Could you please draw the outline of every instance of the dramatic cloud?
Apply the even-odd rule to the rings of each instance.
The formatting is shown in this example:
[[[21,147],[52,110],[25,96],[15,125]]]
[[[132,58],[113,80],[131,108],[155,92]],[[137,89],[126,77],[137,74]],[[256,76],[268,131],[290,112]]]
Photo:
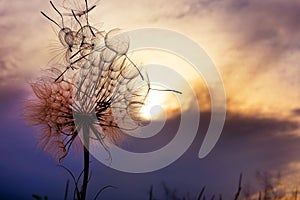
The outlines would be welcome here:
[[[300,10],[300,5],[298,1],[291,0],[287,1],[272,0],[262,1],[257,0],[251,1],[244,0],[240,1],[231,0],[223,1],[194,0],[166,1],[155,0],[151,1],[137,1],[133,3],[127,0],[123,1],[112,0],[100,2],[90,15],[92,23],[102,30],[107,30],[117,27],[126,29],[147,27],[152,26],[172,29],[187,35],[203,46],[209,55],[220,69],[227,93],[230,99],[228,109],[243,110],[247,112],[255,112],[272,113],[281,112],[286,114],[290,110],[299,107],[298,100],[300,96],[297,91],[300,83],[298,61],[300,54],[300,39],[298,21]],[[1,75],[1,85],[11,76],[16,77],[32,77],[41,69],[46,67],[48,61],[54,58],[57,52],[53,51],[53,46],[57,51],[61,45],[50,42],[57,40],[55,33],[52,29],[58,28],[40,14],[41,9],[54,19],[58,21],[59,17],[47,2],[10,2],[6,0],[1,2],[1,31],[3,46],[0,50],[5,75]],[[56,5],[62,5],[57,0]]]
[[[295,108],[292,112],[294,115],[299,116],[300,116],[300,108],[296,109]]]
[[[39,12],[40,9],[43,9],[42,3],[39,1],[29,3],[21,1],[11,2],[7,0],[2,0],[0,10],[1,19],[0,26],[1,41],[0,54],[0,66],[1,70],[0,79],[0,86],[9,88],[22,87],[24,86],[24,82],[35,75],[37,71],[45,67],[47,63],[47,59],[49,59],[47,47],[45,41],[49,41],[48,33],[46,31],[45,27],[48,27],[43,22]]]
[[[300,105],[299,101],[300,73],[299,63],[300,53],[300,2],[296,0],[267,0],[263,1],[257,0],[182,0],[176,1],[148,0],[136,1],[102,0],[91,14],[91,23],[96,22],[97,28],[108,30],[117,27],[127,29],[153,26],[175,30],[189,36],[203,47],[219,68],[223,78],[228,99],[228,113],[224,129],[220,139],[213,151],[203,160],[198,159],[197,154],[209,122],[210,112],[201,113],[200,129],[196,140],[186,154],[172,165],[158,172],[140,175],[120,173],[94,162],[95,168],[91,185],[99,186],[97,181],[101,180],[103,184],[112,184],[120,187],[116,192],[103,194],[104,199],[119,199],[122,195],[132,199],[137,198],[144,198],[151,183],[158,184],[165,179],[173,187],[189,190],[193,193],[199,192],[199,188],[204,184],[214,192],[223,189],[227,191],[235,191],[236,181],[229,185],[227,180],[236,180],[240,171],[244,172],[246,180],[257,170],[287,171],[293,175],[300,173],[299,168],[300,136],[299,127]],[[28,80],[47,67],[47,63],[56,53],[48,53],[53,46],[48,47],[52,40],[57,40],[53,24],[39,13],[41,9],[55,19],[60,19],[47,1],[16,1],[0,0],[0,43],[0,89],[1,133],[3,137],[0,154],[5,160],[0,167],[6,178],[0,181],[1,188],[0,195],[10,197],[16,193],[16,188],[24,188],[22,197],[37,192],[51,193],[49,185],[63,184],[67,177],[53,176],[57,168],[51,168],[53,163],[47,157],[43,159],[44,154],[36,157],[34,146],[33,130],[25,127],[18,117],[22,102],[28,93],[23,87],[29,88]],[[159,148],[172,139],[178,124],[178,118],[172,118],[162,132],[148,141],[133,140],[123,145],[128,149],[142,152]],[[201,81],[191,79],[198,98],[200,107],[207,111],[210,107],[209,94]],[[26,163],[26,168],[16,170],[15,166]],[[30,160],[24,160],[27,155],[31,155]],[[77,170],[81,170],[80,165],[76,162]],[[130,195],[129,190],[139,191]],[[50,168],[52,173],[44,174]],[[55,197],[62,197],[54,191]],[[36,174],[36,169],[44,169]],[[21,184],[29,180],[29,185]],[[46,188],[41,187],[41,179]],[[54,47],[60,47],[57,41]],[[173,113],[178,113],[175,107]],[[40,188],[36,189],[37,184]]]
[[[300,83],[299,74],[298,59],[300,55],[299,42],[300,44],[300,29],[298,23],[300,8],[299,2],[295,1],[230,1],[191,1],[185,2],[188,8],[186,11],[181,11],[181,21],[192,21],[199,20],[199,26],[209,21],[211,24],[212,29],[204,28],[195,28],[203,38],[200,32],[207,31],[211,35],[207,44],[208,53],[210,53],[220,68],[223,76],[228,94],[231,99],[230,108],[246,109],[249,111],[251,109],[275,113],[281,110],[288,110],[292,107],[297,107],[299,96],[297,92]]]
[[[300,5],[298,1],[292,0],[287,1],[271,0],[261,1],[257,0],[251,1],[245,0],[241,1],[229,0],[223,1],[213,0],[165,1],[153,0],[150,5],[146,0],[133,4],[123,0],[121,4],[114,0],[109,4],[100,5],[97,9],[105,11],[94,14],[105,21],[104,26],[108,27],[113,24],[120,24],[126,28],[138,28],[152,26],[172,29],[187,35],[203,46],[220,70],[224,81],[228,99],[228,109],[236,111],[276,115],[279,111],[282,115],[289,115],[290,110],[299,107],[300,94],[298,90],[300,83],[299,74],[300,70],[298,66],[300,54],[300,32],[298,24]],[[108,10],[115,11],[109,14]]]

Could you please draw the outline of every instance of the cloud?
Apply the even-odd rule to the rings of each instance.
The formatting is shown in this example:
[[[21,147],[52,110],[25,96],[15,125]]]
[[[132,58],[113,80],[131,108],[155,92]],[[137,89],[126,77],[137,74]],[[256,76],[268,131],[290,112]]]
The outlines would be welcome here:
[[[249,142],[253,140],[253,142],[260,141],[264,141],[264,142],[275,140],[283,143],[282,146],[289,148],[289,145],[284,145],[284,140],[288,139],[297,138],[299,137],[293,133],[296,131],[299,131],[299,126],[300,126],[299,122],[293,120],[287,119],[282,119],[275,117],[266,117],[262,116],[248,115],[236,113],[232,113],[228,112],[227,116],[224,129],[232,141],[233,142],[240,140],[243,140]],[[269,143],[268,147],[269,146],[273,146],[275,144]]]
[[[94,19],[107,19],[105,23],[107,27],[121,26],[126,28],[152,26],[166,27],[180,31],[191,37],[204,47],[220,69],[224,79],[229,105],[229,111],[224,129],[219,141],[207,158],[199,161],[197,154],[211,117],[209,112],[201,113],[201,119],[199,133],[193,145],[183,157],[169,167],[157,172],[138,176],[116,172],[103,166],[95,169],[98,173],[93,174],[93,180],[116,185],[120,188],[116,196],[123,192],[130,196],[125,188],[137,189],[141,192],[135,195],[144,196],[144,191],[139,190],[143,185],[146,189],[150,183],[166,180],[174,183],[176,188],[185,185],[195,192],[199,191],[199,184],[211,185],[211,190],[217,191],[225,185],[226,189],[230,190],[228,180],[236,178],[241,170],[249,177],[252,171],[259,169],[290,170],[286,167],[299,161],[299,148],[300,138],[294,133],[299,133],[299,123],[289,118],[285,118],[284,111],[299,116],[299,72],[300,42],[298,21],[300,10],[300,4],[296,1],[284,1],[276,0],[261,1],[257,0],[249,1],[222,1],[218,0],[192,1],[138,1],[134,3],[127,1],[120,2],[116,1],[104,1],[98,7]],[[1,40],[0,55],[1,83],[9,84],[0,87],[1,101],[0,109],[2,115],[6,117],[6,113],[17,114],[10,111],[25,94],[20,88],[24,84],[16,84],[14,80],[24,77],[26,73],[44,67],[49,57],[47,49],[48,38],[56,38],[46,20],[40,16],[39,11],[44,9],[46,13],[51,9],[47,2],[35,1],[31,3],[24,1],[11,2],[7,1],[0,1],[0,24]],[[20,148],[30,143],[23,142],[30,139],[28,135],[22,134],[22,124],[14,128],[10,128],[14,121],[1,121],[1,126],[11,138],[17,138],[13,146],[6,144],[3,152],[6,156],[8,148],[12,150],[9,159],[15,159],[7,164],[7,168],[2,172],[14,175],[15,168],[8,166],[15,166],[22,161],[18,159],[33,151],[27,146],[28,152],[19,152]],[[149,142],[137,140],[127,144],[128,148],[143,151],[161,147],[173,137],[179,120],[174,118],[169,121],[163,132],[155,138],[151,138]],[[194,87],[197,91],[200,106],[210,107],[207,91],[195,82]],[[23,187],[22,181],[15,181],[9,186],[3,183],[3,189]],[[35,168],[44,166],[46,161],[37,162],[27,163],[29,170],[31,163]],[[266,118],[265,109],[274,113]],[[58,183],[56,179],[44,187]],[[66,180],[58,177],[60,183]],[[14,155],[13,150],[18,152],[18,156]],[[24,129],[26,133],[33,130]],[[13,195],[15,190],[10,190]],[[36,186],[32,185],[31,190]]]
[[[300,145],[300,137],[294,134],[295,131],[299,131],[299,123],[286,119],[278,119],[273,117],[267,118],[262,116],[248,115],[242,115],[238,113],[228,113],[224,129],[220,139],[208,156],[203,159],[199,159],[197,155],[210,120],[210,113],[204,112],[201,115],[200,128],[197,136],[192,145],[182,157],[167,167],[159,171],[145,174],[137,175],[116,172],[111,169],[99,166],[94,174],[94,180],[106,180],[110,183],[119,187],[115,194],[108,194],[107,198],[116,199],[123,194],[128,198],[133,199],[137,196],[141,197],[145,194],[141,188],[147,188],[151,185],[158,185],[163,181],[182,192],[188,192],[191,194],[197,194],[200,187],[205,185],[208,192],[216,193],[221,193],[225,196],[235,191],[239,173],[243,172],[243,184],[255,180],[255,171],[281,172],[285,174],[298,174],[300,171],[290,167],[292,164],[300,162],[299,155]],[[124,144],[125,149],[136,152],[149,152],[161,148],[173,138],[177,130],[180,119],[175,118],[168,121],[164,129],[152,138],[144,139],[140,139],[132,138]],[[126,193],[129,189],[137,188],[140,191],[133,194]]]
[[[34,76],[35,72],[44,65],[45,66],[47,62],[45,55],[48,53],[43,44],[40,42],[42,37],[47,40],[46,24],[41,22],[39,10],[43,8],[42,5],[47,3],[35,2],[31,2],[31,3],[19,1],[15,2],[11,2],[7,0],[2,0],[1,3],[0,16],[1,14],[0,31],[1,36],[0,40],[1,44],[0,51],[0,66],[1,70],[0,79],[0,87],[13,87],[19,85],[24,85],[24,80]]]
[[[172,29],[183,33],[195,40],[204,48],[220,70],[223,78],[227,94],[230,98],[229,108],[246,112],[259,111],[267,113],[283,112],[299,107],[298,100],[300,96],[297,92],[300,84],[298,61],[300,54],[300,42],[298,21],[300,6],[299,2],[292,0],[285,1],[275,0],[260,1],[256,0],[251,1],[247,0],[240,1],[232,0],[223,1],[217,0],[197,0],[163,1],[159,0],[130,2],[113,0],[100,2],[91,13],[91,22],[98,24],[104,20],[104,27],[98,27],[102,30],[119,27],[127,29],[153,26]],[[2,19],[0,27],[2,47],[0,51],[0,59],[4,68],[3,72],[0,76],[1,84],[8,82],[7,80],[27,79],[36,75],[41,68],[45,68],[48,62],[55,54],[49,54],[51,39],[57,40],[56,35],[51,30],[51,23],[41,16],[39,11],[43,10],[55,19],[59,18],[48,2],[37,1],[32,3],[16,2],[12,3],[6,0],[1,2],[0,14]],[[289,104],[285,103],[288,98]]]
[[[292,109],[292,114],[294,114],[296,116],[300,116],[300,108],[298,108],[293,110]]]
[[[242,1],[230,0],[224,1],[214,0],[186,1],[182,0],[173,4],[169,1],[159,4],[157,0],[152,6],[156,6],[150,18],[147,14],[145,24],[148,23],[161,27],[171,28],[189,36],[202,45],[221,71],[227,93],[230,98],[230,109],[243,110],[249,112],[254,112],[274,113],[279,112],[288,113],[290,109],[299,106],[298,100],[300,96],[297,91],[300,85],[298,61],[300,54],[300,29],[298,23],[300,8],[299,2],[294,0],[284,1],[261,1],[257,0],[251,1],[246,0]],[[147,13],[149,9],[140,7],[140,9]]]
[[[236,112],[261,113],[275,115],[279,112],[288,115],[290,110],[299,107],[300,94],[298,90],[300,83],[299,75],[300,70],[298,66],[300,54],[300,39],[298,21],[300,10],[299,1],[291,0],[286,1],[272,0],[261,1],[257,0],[252,1],[246,0],[241,1],[231,0],[224,1],[216,0],[193,0],[167,1],[153,0],[150,5],[145,1],[141,1],[133,6],[126,6],[126,0],[121,5],[114,1],[108,4],[103,3],[104,8],[114,5],[119,5],[114,7],[114,17],[105,10],[102,14],[107,20],[104,24],[122,24],[122,27],[147,27],[152,26],[171,29],[182,33],[193,39],[204,48],[220,70],[228,97],[228,108]],[[125,19],[123,13],[128,10],[132,11]],[[98,9],[102,9],[101,4]]]

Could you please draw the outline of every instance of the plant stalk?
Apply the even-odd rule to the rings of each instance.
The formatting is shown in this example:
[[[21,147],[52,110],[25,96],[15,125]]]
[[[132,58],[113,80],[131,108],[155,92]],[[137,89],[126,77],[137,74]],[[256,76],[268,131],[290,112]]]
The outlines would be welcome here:
[[[84,166],[83,179],[81,193],[81,200],[86,200],[86,195],[89,176],[89,170],[90,158],[90,154],[88,148],[89,150],[89,138],[88,133],[87,136],[83,139],[85,139],[85,144],[83,145],[84,149]]]

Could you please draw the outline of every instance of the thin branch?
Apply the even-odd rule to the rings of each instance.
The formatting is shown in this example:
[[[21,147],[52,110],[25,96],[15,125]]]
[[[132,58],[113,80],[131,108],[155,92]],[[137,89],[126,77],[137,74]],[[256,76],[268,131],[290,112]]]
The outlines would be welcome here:
[[[242,176],[242,172],[239,177],[238,191],[237,192],[235,196],[234,200],[238,200],[238,198],[240,194],[242,187],[241,188]]]
[[[205,185],[201,190],[199,195],[198,196],[197,200],[201,200],[202,194],[203,196],[205,189]]]
[[[69,184],[69,180],[67,180],[65,190],[64,200],[67,200],[68,194]]]
[[[61,167],[67,171],[71,176],[75,185],[75,188],[74,193],[76,193],[78,198],[79,199],[80,199],[80,195],[78,187],[78,183],[77,183],[74,175],[69,169],[62,165],[59,165],[59,167]]]
[[[149,193],[149,200],[152,200],[153,198],[153,185],[151,185]]]
[[[95,200],[96,200],[101,193],[106,189],[110,188],[117,189],[116,187],[111,185],[108,185],[104,187],[99,190],[94,199]]]

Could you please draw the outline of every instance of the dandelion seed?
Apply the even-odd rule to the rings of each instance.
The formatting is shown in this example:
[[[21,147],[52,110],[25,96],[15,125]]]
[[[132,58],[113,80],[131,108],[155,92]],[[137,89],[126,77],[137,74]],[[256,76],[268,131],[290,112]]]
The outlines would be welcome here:
[[[73,20],[75,19],[77,26],[71,23],[67,27],[63,14],[58,10],[54,4],[50,1],[52,8],[57,12],[61,19],[61,24],[60,24],[47,15],[41,11],[42,15],[52,22],[60,29],[58,32],[58,38],[60,42],[65,49],[64,58],[65,56],[65,64],[67,65],[66,70],[62,73],[64,74],[69,68],[73,69],[77,68],[76,64],[80,65],[80,61],[94,49],[94,45],[91,41],[96,37],[96,33],[100,32],[95,28],[90,26],[88,21],[88,17],[86,17],[85,23],[79,21],[78,16],[72,9],[71,11]],[[99,37],[99,33],[97,36]],[[86,14],[87,15],[87,11]]]
[[[72,10],[74,11],[76,16],[80,17],[85,15],[94,9],[95,9],[98,4],[99,4],[100,0],[88,0],[90,1],[85,0],[81,1],[73,0],[64,0],[63,3],[63,7],[68,11]],[[68,13],[63,13],[63,15],[67,16],[71,16],[74,14]]]
[[[79,141],[74,142],[77,135],[74,123],[72,107],[74,94],[74,88],[72,84],[62,80],[54,83],[54,77],[50,76],[45,76],[33,83],[31,85],[35,98],[28,101],[24,110],[24,116],[29,124],[40,127],[39,136],[39,141],[38,146],[42,147],[46,151],[54,155],[59,160],[65,157],[71,145],[74,143],[78,144]],[[54,71],[58,72],[60,71],[56,70]]]
[[[79,19],[81,15],[77,14],[72,8],[71,10],[72,16],[71,14],[72,19],[76,21],[76,23],[79,27],[68,25],[70,26],[65,25],[64,15],[56,8],[54,4],[50,1],[50,3],[53,8],[59,15],[61,19],[61,24],[52,19],[48,16],[45,13],[41,12],[45,17],[56,25],[60,29],[58,33],[58,37],[60,42],[66,50],[65,51],[65,62],[66,66],[62,73],[58,78],[64,74],[68,69],[78,69],[85,65],[86,61],[92,59],[93,60],[97,59],[98,65],[101,65],[100,61],[103,63],[112,63],[116,59],[125,56],[137,70],[139,70],[137,66],[130,59],[126,54],[127,54],[129,47],[129,38],[123,34],[118,34],[120,29],[114,29],[106,33],[103,31],[99,31],[94,27],[89,24],[88,17],[88,13],[94,8],[96,4],[91,4],[94,6],[89,7],[87,0],[85,0],[84,3],[85,8],[81,6],[80,12],[84,13],[85,17],[85,22]],[[139,72],[140,76],[143,78],[142,74]]]

